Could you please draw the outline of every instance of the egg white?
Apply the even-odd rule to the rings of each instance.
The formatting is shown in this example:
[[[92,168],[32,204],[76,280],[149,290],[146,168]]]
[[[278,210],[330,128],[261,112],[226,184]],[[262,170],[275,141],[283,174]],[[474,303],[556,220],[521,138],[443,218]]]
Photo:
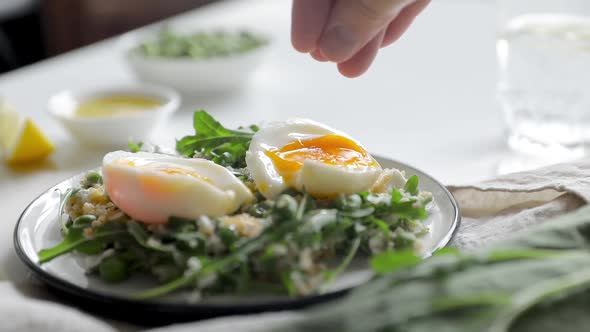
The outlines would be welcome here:
[[[273,161],[266,153],[271,150],[279,150],[286,145],[297,140],[304,140],[332,134],[345,137],[353,141],[362,148],[360,144],[346,134],[320,123],[306,119],[289,119],[291,120],[270,123],[254,135],[246,156],[247,167],[259,190],[264,196],[270,199],[276,198],[280,193],[291,187],[300,191],[304,190],[313,196],[320,197],[334,196],[340,193],[347,194],[357,193],[368,190],[374,184],[383,169],[375,161],[375,166],[349,165],[341,165],[327,164],[317,160],[309,159],[305,160],[301,169],[296,172],[292,181],[287,182],[274,165]]]
[[[133,153],[122,151],[116,151],[107,154],[103,160],[103,175],[105,187],[111,200],[123,211],[133,218],[145,223],[164,223],[172,216],[193,219],[203,216],[209,216],[216,217],[230,214],[238,210],[243,204],[253,201],[254,197],[251,191],[227,169],[210,161],[202,159],[191,159],[144,152]]]

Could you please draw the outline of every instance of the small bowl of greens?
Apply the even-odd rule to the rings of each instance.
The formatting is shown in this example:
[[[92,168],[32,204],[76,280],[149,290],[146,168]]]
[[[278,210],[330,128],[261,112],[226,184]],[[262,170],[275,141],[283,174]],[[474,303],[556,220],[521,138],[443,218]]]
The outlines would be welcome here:
[[[244,29],[227,29],[205,30],[188,33],[176,32],[166,28],[154,33],[146,35],[131,35],[124,37],[124,43],[127,48],[127,59],[128,63],[138,78],[145,81],[169,86],[189,94],[197,94],[223,92],[236,89],[244,85],[264,60],[270,41],[268,37],[256,32]]]

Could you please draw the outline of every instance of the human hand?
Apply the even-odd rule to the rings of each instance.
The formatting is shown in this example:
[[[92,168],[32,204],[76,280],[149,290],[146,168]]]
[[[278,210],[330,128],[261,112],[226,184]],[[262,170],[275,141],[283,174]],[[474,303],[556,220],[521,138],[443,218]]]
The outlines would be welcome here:
[[[391,44],[401,37],[415,18],[428,4],[431,0],[293,0],[291,37],[294,48],[301,52],[310,53],[313,58],[323,62],[330,61],[338,64],[338,69],[342,75],[353,78],[362,75],[370,66],[374,60],[380,48]]]

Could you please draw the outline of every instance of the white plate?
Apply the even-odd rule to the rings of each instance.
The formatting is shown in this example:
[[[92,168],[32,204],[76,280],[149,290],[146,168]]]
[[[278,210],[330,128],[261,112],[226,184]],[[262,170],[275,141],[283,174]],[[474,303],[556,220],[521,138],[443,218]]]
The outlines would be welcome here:
[[[15,228],[14,243],[18,256],[39,278],[53,288],[77,300],[90,309],[129,320],[153,323],[176,322],[214,316],[298,308],[324,301],[343,295],[349,290],[366,282],[372,277],[365,259],[357,259],[349,270],[341,276],[327,293],[294,299],[284,296],[270,296],[261,294],[254,296],[218,296],[207,298],[198,302],[191,301],[190,292],[180,291],[166,297],[148,301],[133,300],[130,295],[139,290],[155,286],[148,278],[137,277],[119,284],[108,284],[95,277],[86,274],[86,269],[89,265],[88,258],[74,254],[65,255],[43,265],[38,264],[38,252],[42,249],[51,247],[61,242],[62,238],[57,221],[60,196],[58,190],[63,191],[78,184],[84,173],[64,181],[44,192],[28,206],[22,214]],[[425,257],[448,243],[458,226],[460,218],[459,208],[455,200],[445,187],[428,175],[405,164],[382,158],[376,158],[384,168],[397,168],[406,171],[407,175],[418,175],[420,179],[420,189],[431,192],[434,198],[429,217],[426,222],[431,231],[420,239]],[[154,316],[150,312],[159,314]]]

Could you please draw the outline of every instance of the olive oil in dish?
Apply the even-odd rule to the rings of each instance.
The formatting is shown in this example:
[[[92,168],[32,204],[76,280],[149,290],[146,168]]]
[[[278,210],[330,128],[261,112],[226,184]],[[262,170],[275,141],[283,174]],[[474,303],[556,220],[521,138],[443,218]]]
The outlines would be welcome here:
[[[111,95],[94,98],[86,101],[82,101],[75,111],[75,115],[79,117],[111,117],[152,110],[162,106],[162,102],[157,98],[139,95]]]

